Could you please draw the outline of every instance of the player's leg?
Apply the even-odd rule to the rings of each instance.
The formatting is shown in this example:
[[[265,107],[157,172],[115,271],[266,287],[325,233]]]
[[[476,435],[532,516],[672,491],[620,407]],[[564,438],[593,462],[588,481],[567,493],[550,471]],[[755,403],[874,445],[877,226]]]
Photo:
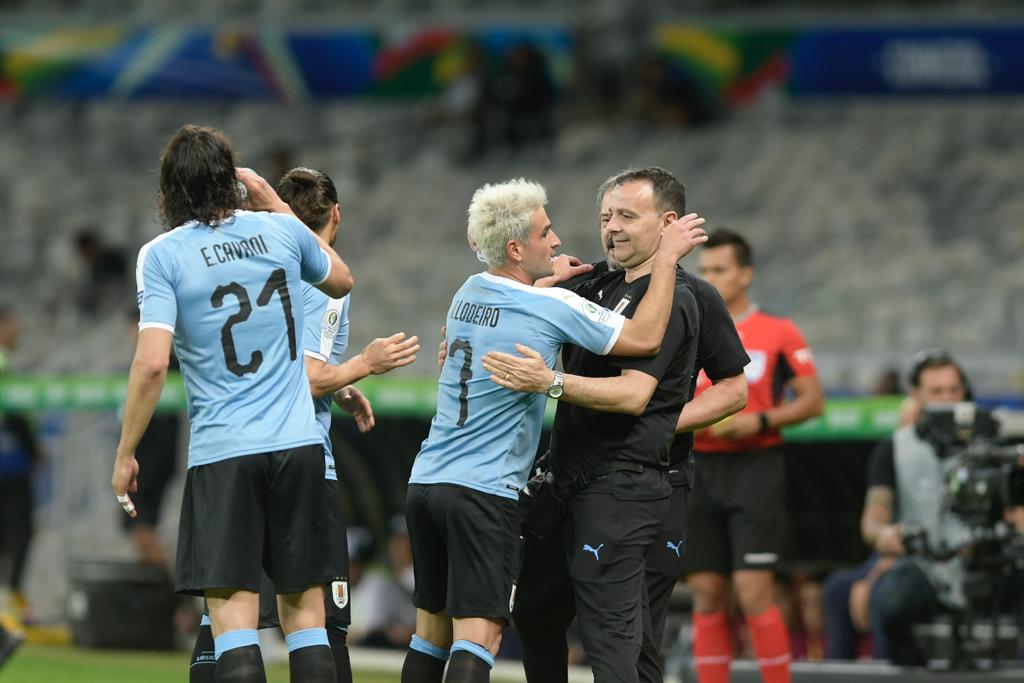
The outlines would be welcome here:
[[[265,683],[266,677],[256,628],[259,610],[259,594],[255,591],[227,589],[210,589],[205,592],[209,610],[215,655],[215,680],[236,683]]]
[[[520,562],[519,514],[517,501],[456,486],[438,486],[431,504],[435,521],[444,520],[444,535],[448,551],[448,579],[445,612],[453,618],[453,640],[450,659],[445,679],[446,683],[483,683],[488,681],[501,640],[502,630],[510,620],[517,587],[516,583]]]
[[[197,632],[189,668],[189,683],[214,683],[216,662],[214,642],[211,623],[208,613],[203,613]]]
[[[529,683],[566,683],[568,674],[568,652],[566,632],[576,613],[575,601],[565,556],[563,535],[568,527],[564,524],[560,531],[543,539],[528,538],[523,545],[523,558],[512,616],[521,643],[523,666]]]
[[[229,459],[188,469],[179,528],[176,569],[176,589],[187,594],[206,594],[217,679],[242,682],[266,681],[256,633],[259,602],[258,597],[265,526],[264,502],[266,498],[265,456],[255,455]],[[200,653],[208,650],[208,643],[197,648]]]
[[[335,683],[335,668],[325,624],[325,588],[333,579],[330,553],[332,540],[329,536],[325,495],[323,450],[321,445],[299,447],[275,453],[270,468],[270,495],[267,542],[264,564],[278,594],[278,607],[281,624],[288,645],[291,679],[315,683]]]
[[[645,615],[645,558],[650,546],[657,537],[667,513],[670,493],[661,473],[651,471],[638,476],[658,479],[633,483],[631,473],[611,473],[601,483],[609,488],[597,489],[597,483],[573,497],[569,505],[571,530],[566,547],[569,569],[573,584],[583,645],[591,664],[596,682],[638,680],[638,663],[642,645]],[[651,500],[634,500],[639,491],[659,492],[658,482],[664,483],[663,498]],[[629,492],[623,497],[616,482],[621,478],[624,489],[629,478]]]
[[[727,683],[733,652],[732,637],[727,609],[729,593],[728,575],[731,571],[731,543],[729,535],[728,516],[717,499],[729,485],[728,456],[723,454],[697,454],[694,487],[690,494],[688,514],[688,545],[684,560],[684,568],[688,572],[687,583],[693,595],[693,656],[699,683]]]
[[[778,565],[782,548],[785,517],[785,483],[783,454],[776,450],[745,452],[734,468],[731,504],[735,511],[730,521],[730,533],[733,543],[733,589],[747,622],[762,678],[765,683],[789,683],[791,652],[788,633],[781,611],[774,601],[774,572]]]
[[[334,661],[337,683],[352,683],[352,674],[347,641],[348,628],[351,622],[351,613],[348,577],[349,573],[349,561],[347,545],[347,528],[341,505],[341,488],[338,481],[327,479],[325,483],[325,493],[331,552],[331,570],[334,577],[327,587],[325,605],[326,626],[330,647]]]
[[[490,674],[500,643],[505,620],[476,618],[453,618],[453,641],[451,649],[451,655],[444,683],[484,683],[490,679]]]
[[[640,681],[654,683],[662,680],[662,667],[661,650],[670,599],[674,588],[683,573],[683,561],[687,530],[687,504],[689,489],[685,481],[673,481],[673,473],[669,474],[673,487],[668,513],[659,536],[649,549],[645,562],[645,577],[649,618],[645,622],[644,640],[638,668]]]
[[[408,487],[405,514],[412,552],[415,580],[413,603],[417,608],[416,631],[410,642],[401,674],[401,683],[441,683],[452,642],[452,621],[444,611],[448,580],[447,548],[442,534],[432,517],[429,502],[434,486],[413,484]]]

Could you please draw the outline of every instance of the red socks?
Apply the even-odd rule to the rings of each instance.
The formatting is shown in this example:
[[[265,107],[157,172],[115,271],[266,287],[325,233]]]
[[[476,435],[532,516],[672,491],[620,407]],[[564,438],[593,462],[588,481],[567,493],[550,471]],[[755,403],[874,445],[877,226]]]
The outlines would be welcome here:
[[[694,660],[697,671],[699,683],[728,683],[730,666],[733,655],[733,648],[730,622],[725,612],[693,613],[694,640],[693,644]],[[790,667],[791,653],[787,630],[777,605],[760,614],[746,619],[764,683],[791,683]]]
[[[729,621],[725,612],[701,613],[694,612],[693,616],[694,644],[693,642],[694,659],[699,683],[728,683],[730,665],[733,655],[733,647]]]
[[[746,621],[751,634],[754,648],[764,683],[791,683],[790,668],[791,652],[787,629],[778,606],[774,606],[758,615],[746,617]],[[700,683],[705,683],[703,677]]]

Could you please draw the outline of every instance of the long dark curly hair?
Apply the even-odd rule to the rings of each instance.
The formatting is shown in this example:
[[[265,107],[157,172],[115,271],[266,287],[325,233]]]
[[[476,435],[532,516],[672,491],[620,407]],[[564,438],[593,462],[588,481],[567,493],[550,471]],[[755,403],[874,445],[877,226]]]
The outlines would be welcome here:
[[[315,232],[320,233],[327,224],[334,206],[339,201],[334,183],[326,173],[317,170],[301,167],[290,169],[279,181],[276,188],[277,193],[282,200],[289,204],[296,216]]]
[[[236,180],[234,155],[231,144],[226,135],[217,129],[189,124],[180,128],[165,146],[160,159],[160,173],[157,199],[160,213],[165,229],[169,230],[193,220],[213,226],[232,215],[233,211],[240,207],[241,199]]]

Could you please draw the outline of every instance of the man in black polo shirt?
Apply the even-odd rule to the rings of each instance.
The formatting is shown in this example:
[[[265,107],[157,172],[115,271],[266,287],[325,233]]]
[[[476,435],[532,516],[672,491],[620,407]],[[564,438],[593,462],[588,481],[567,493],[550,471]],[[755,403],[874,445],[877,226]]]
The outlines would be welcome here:
[[[528,537],[525,544],[523,563],[513,618],[522,641],[524,666],[528,681],[548,683],[567,680],[566,630],[576,614],[575,601],[564,557],[562,533],[558,532],[542,538]],[[728,312],[716,290],[707,282],[680,269],[679,275],[695,295],[698,308],[697,364],[690,377],[691,396],[698,369],[703,368],[714,384],[698,398],[686,404],[678,418],[676,432],[687,432],[707,426],[743,408],[746,398],[746,383],[742,369],[748,360]],[[639,663],[640,681],[660,681],[661,675],[659,651],[671,592],[680,575],[685,546],[687,497],[693,481],[692,433],[678,435],[672,445],[668,478],[672,488],[670,504],[659,538],[650,545],[646,560],[646,580],[652,619],[645,625],[643,651]],[[583,285],[622,267],[615,259],[613,242],[602,220],[601,241],[608,258],[593,265],[592,271],[561,285],[578,292]],[[619,177],[614,175],[600,187],[597,194],[600,213],[609,214],[609,190]],[[593,295],[602,294],[601,299],[609,307],[615,303],[601,287],[585,287]]]
[[[563,535],[584,641],[597,680],[636,680],[646,608],[644,578],[645,556],[655,546],[667,516],[672,488],[666,473],[670,466],[669,443],[691,389],[700,315],[693,292],[679,271],[676,302],[662,349],[656,357],[639,362],[623,359],[601,359],[575,348],[563,347],[564,389],[552,439],[552,466],[557,484],[571,494],[568,518]],[[684,211],[685,194],[682,185],[667,170],[652,168],[618,174],[602,187],[602,229],[613,258],[623,264],[625,270],[609,271],[599,266],[575,291],[588,299],[629,316],[645,291],[651,264],[657,253],[656,232],[661,221],[669,222]],[[523,624],[515,617],[524,641],[524,662],[529,680],[565,679],[564,631],[573,614],[573,596],[557,578],[565,562],[556,556],[544,576],[524,569],[519,588],[531,594],[530,604],[539,608],[541,594],[554,599],[544,607],[544,624]],[[520,390],[544,391],[552,381],[551,371],[537,364],[531,351],[524,348],[525,360],[495,353],[484,361],[498,383]],[[631,415],[600,414],[590,408],[618,409]],[[551,549],[551,543],[540,542],[539,556]]]

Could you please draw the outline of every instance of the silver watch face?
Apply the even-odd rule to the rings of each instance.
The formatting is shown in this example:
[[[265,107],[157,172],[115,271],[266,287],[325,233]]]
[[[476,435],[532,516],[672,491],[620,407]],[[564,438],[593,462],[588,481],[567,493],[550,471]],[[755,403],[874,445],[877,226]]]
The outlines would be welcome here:
[[[549,387],[547,391],[547,395],[551,398],[557,399],[561,397],[565,388],[562,385],[554,384]]]

